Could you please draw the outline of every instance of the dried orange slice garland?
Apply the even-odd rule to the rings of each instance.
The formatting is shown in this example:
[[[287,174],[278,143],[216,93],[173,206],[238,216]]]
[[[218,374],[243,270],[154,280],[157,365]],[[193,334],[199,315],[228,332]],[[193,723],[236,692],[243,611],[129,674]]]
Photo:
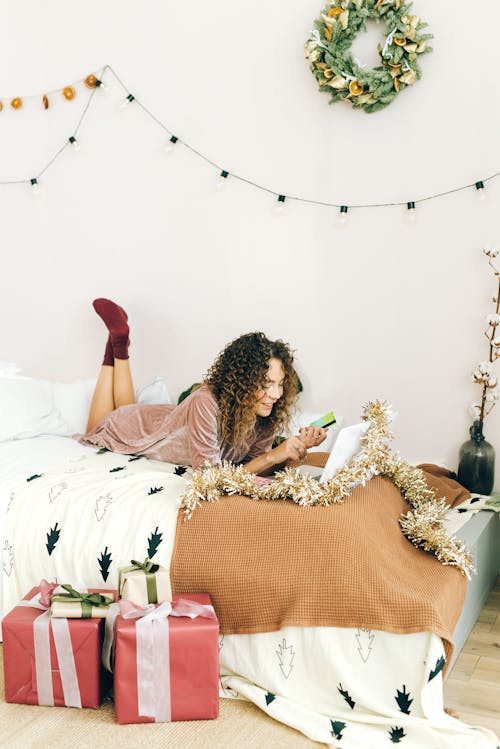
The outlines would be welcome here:
[[[319,19],[314,22],[315,27],[305,45],[306,55],[314,75],[318,82],[320,90],[330,95],[330,103],[344,100],[367,112],[375,112],[390,104],[403,89],[414,84],[421,76],[418,58],[431,50],[427,42],[433,35],[421,31],[427,25],[419,16],[411,14],[411,4],[402,0],[331,0],[323,10]],[[366,29],[366,22],[371,19],[385,22],[385,43],[378,46],[381,64],[368,71],[351,53],[352,43],[359,31]]]

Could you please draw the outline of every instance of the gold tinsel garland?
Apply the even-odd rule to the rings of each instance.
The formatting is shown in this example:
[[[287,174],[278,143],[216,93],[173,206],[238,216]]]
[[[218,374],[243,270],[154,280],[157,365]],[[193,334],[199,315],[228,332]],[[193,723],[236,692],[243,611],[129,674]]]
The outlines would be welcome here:
[[[389,406],[386,402],[376,401],[367,404],[363,410],[363,419],[369,423],[368,429],[362,438],[363,448],[351,461],[337,472],[334,477],[321,484],[310,476],[290,467],[276,473],[273,482],[260,486],[255,480],[255,475],[248,472],[243,467],[224,462],[222,466],[214,466],[207,464],[195,471],[181,500],[186,516],[190,518],[195,508],[203,501],[215,502],[222,495],[240,494],[256,500],[282,500],[289,499],[302,506],[327,505],[343,502],[355,486],[364,485],[374,476],[381,475],[390,478],[399,489],[411,508],[399,521],[404,535],[417,547],[434,554],[442,564],[454,566],[461,570],[469,579],[474,570],[472,559],[464,544],[455,538],[449,536],[444,527],[444,519],[447,507],[445,500],[437,498],[434,492],[428,488],[422,471],[391,452],[389,444],[393,436],[389,428]]]

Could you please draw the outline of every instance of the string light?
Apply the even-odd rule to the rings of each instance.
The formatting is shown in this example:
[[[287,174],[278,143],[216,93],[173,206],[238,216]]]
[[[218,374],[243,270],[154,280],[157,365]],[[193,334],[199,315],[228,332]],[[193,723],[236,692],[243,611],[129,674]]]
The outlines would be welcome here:
[[[406,205],[408,219],[413,220],[416,216],[414,203],[432,200],[475,187],[478,198],[482,200],[486,199],[485,182],[500,177],[500,170],[478,181],[447,190],[422,196],[415,201],[374,202],[368,203],[353,203],[349,206],[337,203],[311,199],[299,196],[286,196],[288,200],[326,207],[333,207],[339,209],[338,221],[341,225],[346,223],[348,208],[376,208],[402,206]],[[105,74],[109,72],[127,96],[120,106],[125,109],[131,102],[136,102],[146,115],[156,122],[168,135],[172,131],[132,94],[128,92],[128,88],[111,66],[105,64],[99,76],[91,74],[83,81],[87,87],[92,89],[88,102],[75,130],[75,134],[86,116],[94,94],[98,88],[108,88],[103,79]],[[180,142],[196,156],[218,169],[222,168],[195,148],[176,136],[171,135],[165,147],[165,151],[169,152],[176,143]],[[231,172],[232,178],[265,192],[276,195],[274,191],[265,186]],[[55,161],[64,150],[63,145],[49,161],[39,174],[43,174]],[[62,89],[57,89],[44,94],[48,107],[48,94],[67,91],[71,97],[73,86],[67,86]],[[0,185],[26,183],[30,184],[32,180],[19,179],[15,180],[0,180]],[[10,103],[13,108],[22,108],[23,99],[35,97],[26,97],[12,99]],[[278,212],[283,209],[284,196],[278,196]],[[220,175],[227,170],[221,170],[218,180],[224,184],[227,178]],[[2,107],[0,98],[0,112]],[[41,95],[35,95],[40,99]]]
[[[348,214],[348,206],[346,205],[342,205],[339,207],[339,211],[337,217],[337,225],[341,227],[345,226],[347,224]]]
[[[120,104],[120,109],[125,109],[129,107],[127,106],[135,101],[135,97],[133,94],[129,93],[126,97],[124,101]]]
[[[278,215],[282,213],[283,212],[286,199],[286,196],[282,194],[278,194],[277,200],[273,207],[273,210],[274,214]]]
[[[99,77],[92,73],[87,76],[84,80],[84,84],[89,88],[92,89],[96,88],[100,88],[105,91],[109,91],[110,89],[109,85],[104,83]]]
[[[172,152],[174,146],[178,141],[178,137],[174,135],[171,135],[165,146],[165,149],[164,149],[167,154]]]
[[[487,196],[486,192],[484,188],[484,182],[480,180],[475,183],[476,194],[479,200],[482,201],[486,200]]]
[[[229,172],[223,169],[220,173],[216,183],[216,188],[220,190],[224,187],[227,182],[227,179],[229,175]]]
[[[54,154],[40,171],[37,178],[22,179],[0,180],[0,185],[26,184],[32,188],[32,192],[36,194],[40,191],[40,186],[39,179],[55,162],[66,149],[69,143],[74,147],[76,146],[72,139],[77,140],[76,135],[87,114],[97,87],[96,85],[91,85],[91,79],[99,80],[94,74],[91,74],[83,81],[89,88],[93,89],[80,115],[72,136],[60,146]],[[48,95],[55,93],[64,93],[61,89],[48,92],[42,96],[39,94],[31,96],[25,96],[24,99],[36,99],[39,101],[41,96],[43,108],[48,109],[49,104]],[[99,81],[107,68],[106,65],[101,72]],[[17,97],[21,107],[23,100],[21,97]],[[66,88],[73,88],[72,86]]]
[[[80,151],[80,144],[78,140],[73,136],[70,136],[68,139],[69,144],[72,146],[72,150],[76,152]]]
[[[111,88],[109,84],[104,82],[98,78],[96,78],[95,87],[100,89],[106,92],[109,92]]]
[[[416,221],[416,217],[415,202],[413,201],[408,201],[406,205],[407,205],[407,220],[410,222],[414,222]]]

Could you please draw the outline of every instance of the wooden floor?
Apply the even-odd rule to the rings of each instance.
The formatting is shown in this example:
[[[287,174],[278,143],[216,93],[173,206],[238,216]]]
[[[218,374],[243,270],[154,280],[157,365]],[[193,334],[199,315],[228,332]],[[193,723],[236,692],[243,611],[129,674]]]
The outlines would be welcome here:
[[[444,705],[458,712],[458,717],[467,723],[482,725],[491,729],[500,737],[500,576],[491,594],[464,646],[445,684],[444,691]]]

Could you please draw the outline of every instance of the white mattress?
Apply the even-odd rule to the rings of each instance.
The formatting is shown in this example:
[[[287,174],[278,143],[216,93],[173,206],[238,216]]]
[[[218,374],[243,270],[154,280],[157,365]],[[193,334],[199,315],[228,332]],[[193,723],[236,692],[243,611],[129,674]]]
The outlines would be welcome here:
[[[95,449],[84,445],[71,438],[52,436],[41,436],[36,438],[10,441],[0,443],[0,488],[2,492],[14,482],[20,481],[26,476],[32,475],[42,467],[56,467],[67,460]]]
[[[442,707],[442,674],[430,675],[444,655],[441,640],[431,632],[402,635],[358,629],[288,627],[277,632],[248,635],[227,635],[220,638],[221,696],[251,700],[272,717],[294,727],[312,739],[326,743],[342,738],[345,749],[382,749],[388,745],[388,733],[403,733],[407,749],[438,746],[444,749],[494,749],[496,742],[494,735],[484,729],[473,729],[445,714]],[[6,511],[13,488],[33,476],[50,472],[80,458],[96,452],[95,448],[83,446],[73,439],[57,437],[40,437],[32,439],[0,444],[0,531],[3,544]],[[400,709],[396,699],[405,700],[411,696],[411,712]],[[0,586],[0,613],[3,608],[3,592]]]
[[[44,470],[55,468],[69,460],[77,457],[82,454],[92,452],[93,448],[82,445],[72,438],[51,436],[41,436],[32,439],[16,440],[0,443],[0,537],[3,547],[4,531],[4,519],[11,491],[19,483]],[[3,575],[0,575],[0,617],[3,610]]]

